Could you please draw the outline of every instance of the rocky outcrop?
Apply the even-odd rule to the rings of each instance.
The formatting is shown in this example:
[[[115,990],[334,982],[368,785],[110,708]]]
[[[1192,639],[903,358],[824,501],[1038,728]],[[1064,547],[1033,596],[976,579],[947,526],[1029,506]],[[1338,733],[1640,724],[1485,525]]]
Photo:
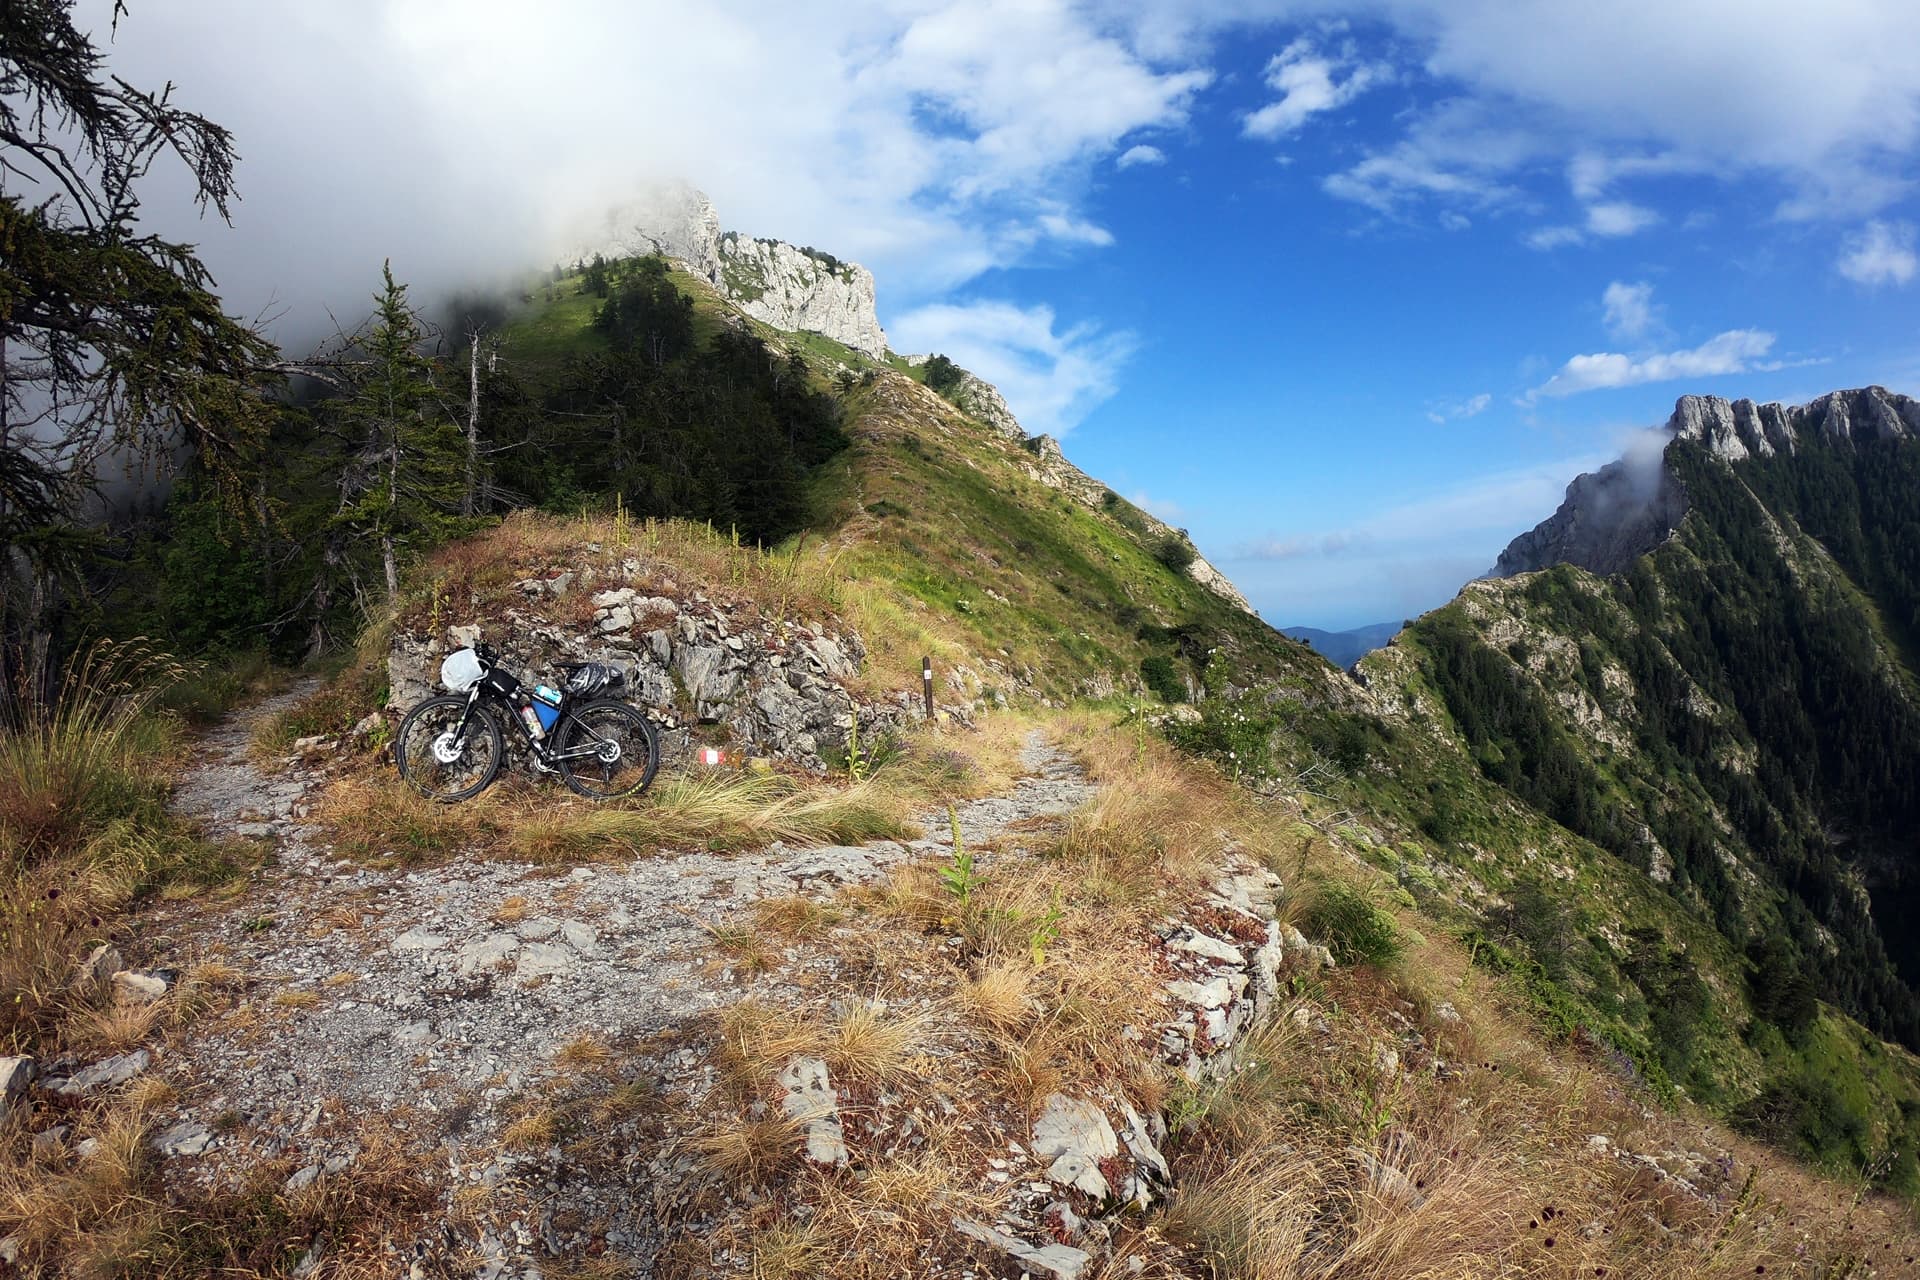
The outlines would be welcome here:
[[[1493,575],[1507,577],[1567,562],[1603,575],[1619,572],[1666,539],[1686,513],[1684,493],[1656,458],[1642,463],[1616,461],[1596,472],[1580,475],[1569,485],[1563,503],[1551,518],[1513,540],[1499,557]]]
[[[875,278],[864,267],[774,240],[752,238],[730,232],[719,240],[720,276],[715,282],[724,296],[751,317],[780,330],[820,333],[875,359],[885,358],[887,340],[877,318]]]
[[[967,371],[952,391],[952,402],[963,411],[989,427],[1017,441],[1028,439],[1026,432],[995,386]]]
[[[1873,385],[1862,389],[1835,391],[1799,406],[1689,395],[1680,398],[1666,428],[1673,438],[1699,441],[1717,456],[1730,461],[1796,451],[1802,441],[1816,435],[1834,443],[1920,437],[1920,402]]]
[[[572,572],[516,583],[521,599],[481,633],[479,626],[454,626],[441,635],[394,634],[388,658],[389,709],[401,711],[435,692],[439,666],[448,651],[484,638],[500,651],[504,665],[527,682],[556,679],[552,666],[560,660],[610,662],[626,672],[625,697],[647,711],[661,731],[663,757],[669,764],[686,752],[697,726],[714,726],[703,738],[721,731],[732,753],[781,759],[821,772],[844,750],[851,718],[857,716],[863,737],[911,714],[912,698],[899,705],[861,705],[845,687],[866,657],[859,635],[832,624],[791,619],[770,620],[696,591],[683,600],[648,594],[607,577],[588,583]]]
[[[1630,457],[1574,479],[1555,515],[1512,541],[1499,558],[1492,575],[1506,577],[1566,562],[1603,575],[1620,572],[1666,539],[1686,515],[1685,495],[1658,454]],[[1727,463],[1796,452],[1809,438],[1846,443],[1920,437],[1920,402],[1872,385],[1863,389],[1836,391],[1799,406],[1692,395],[1680,397],[1665,429],[1665,440],[1693,440]]]
[[[659,254],[679,262],[749,316],[783,331],[819,333],[878,360],[886,356],[886,338],[877,318],[874,277],[864,267],[783,242],[722,231],[716,209],[704,194],[684,183],[659,185],[609,211],[599,224],[587,230],[572,256],[579,258],[598,253],[613,257]]]

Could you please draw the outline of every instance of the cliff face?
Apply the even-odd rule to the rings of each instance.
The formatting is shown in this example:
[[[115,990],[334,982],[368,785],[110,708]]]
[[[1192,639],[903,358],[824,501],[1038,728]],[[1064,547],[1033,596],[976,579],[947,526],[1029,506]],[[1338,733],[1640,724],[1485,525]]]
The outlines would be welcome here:
[[[1687,513],[1687,498],[1664,457],[1640,462],[1628,458],[1574,479],[1555,515],[1510,542],[1497,561],[1493,576],[1507,577],[1568,563],[1601,575],[1617,574],[1667,539]],[[1799,406],[1690,395],[1680,397],[1664,431],[1668,441],[1688,440],[1700,444],[1713,456],[1728,463],[1795,454],[1814,439],[1841,446],[1920,437],[1920,401],[1875,387],[1833,392]]]
[[[1563,503],[1551,518],[1513,540],[1498,559],[1493,575],[1507,577],[1566,563],[1603,575],[1621,572],[1639,556],[1665,540],[1685,514],[1685,499],[1662,464],[1638,465],[1619,460],[1596,472],[1578,476],[1569,486]]]
[[[629,256],[657,253],[682,263],[748,316],[781,330],[819,333],[878,360],[886,355],[886,338],[877,318],[874,277],[863,267],[778,241],[722,231],[716,208],[704,194],[683,183],[659,186],[611,210],[587,235],[576,256]]]
[[[1920,402],[1877,386],[1834,392],[1797,407],[1700,396],[1681,396],[1666,428],[1674,438],[1698,440],[1717,456],[1729,461],[1796,452],[1810,436],[1821,436],[1831,442],[1856,442],[1908,438],[1920,435]]]

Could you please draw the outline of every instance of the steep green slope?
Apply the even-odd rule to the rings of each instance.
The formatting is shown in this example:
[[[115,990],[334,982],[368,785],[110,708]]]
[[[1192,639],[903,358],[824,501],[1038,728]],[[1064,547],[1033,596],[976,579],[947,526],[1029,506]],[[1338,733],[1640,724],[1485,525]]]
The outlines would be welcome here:
[[[737,312],[700,280],[674,267],[658,274],[687,302],[685,349],[669,344],[693,385],[745,376],[740,362],[755,359],[776,371],[770,394],[776,407],[799,405],[783,419],[818,428],[813,448],[794,451],[806,471],[804,503],[773,521],[734,525],[749,540],[768,530],[800,554],[833,557],[843,573],[901,588],[945,661],[971,690],[1045,697],[1106,696],[1136,684],[1141,660],[1161,655],[1196,683],[1210,661],[1242,684],[1264,682],[1317,699],[1355,695],[1328,665],[1181,567],[1193,554],[1183,536],[1076,472],[1045,439],[1018,439],[969,417],[923,384],[924,371],[899,360],[876,361],[821,335],[779,333]],[[575,503],[594,500],[589,488],[617,489],[634,515],[703,515],[732,495],[689,495],[660,482],[625,483],[606,461],[617,425],[614,404],[631,404],[632,383],[657,376],[644,360],[622,364],[618,329],[595,320],[607,303],[577,274],[540,287],[501,334],[500,347],[536,447],[506,467],[508,484],[538,490],[542,474],[565,469],[565,483],[548,488]],[[617,264],[612,297],[644,276],[643,264]],[[919,654],[892,654],[904,677],[916,684]],[[671,326],[671,321],[640,320],[647,334]],[[830,397],[834,422],[821,423],[818,408]],[[649,401],[626,413],[636,429]]]
[[[1688,508],[1675,534],[1610,578],[1565,563],[1517,578],[1477,583],[1361,665],[1375,688],[1458,759],[1445,824],[1454,851],[1510,870],[1512,845],[1482,805],[1458,803],[1490,782],[1521,811],[1554,822],[1584,854],[1525,888],[1526,952],[1554,986],[1594,1009],[1612,1005],[1674,1077],[1761,1133],[1913,1183],[1920,1099],[1912,1057],[1819,1008],[1821,1000],[1911,1048],[1920,1042],[1913,948],[1920,779],[1920,712],[1909,645],[1920,529],[1920,442],[1806,435],[1796,450],[1718,452],[1691,438],[1670,443],[1664,461]]]

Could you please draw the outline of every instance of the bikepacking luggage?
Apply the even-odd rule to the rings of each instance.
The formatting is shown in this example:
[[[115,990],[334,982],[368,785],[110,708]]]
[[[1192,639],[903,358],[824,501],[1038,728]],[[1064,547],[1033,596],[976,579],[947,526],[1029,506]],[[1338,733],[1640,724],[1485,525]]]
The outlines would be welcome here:
[[[660,763],[657,735],[647,716],[620,696],[626,681],[623,669],[606,663],[559,663],[564,691],[542,684],[526,686],[501,664],[497,652],[481,643],[449,653],[440,666],[441,683],[449,692],[421,701],[404,716],[394,738],[394,758],[404,779],[423,795],[444,802],[467,799],[491,785],[505,760],[505,726],[519,725],[532,766],[542,773],[557,773],[571,790],[593,800],[611,800],[637,796],[649,786]]]

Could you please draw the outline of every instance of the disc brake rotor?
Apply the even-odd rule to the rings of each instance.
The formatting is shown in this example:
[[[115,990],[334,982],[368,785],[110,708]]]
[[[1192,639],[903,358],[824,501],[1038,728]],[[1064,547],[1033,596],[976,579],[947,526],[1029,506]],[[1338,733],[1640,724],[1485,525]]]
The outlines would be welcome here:
[[[432,753],[435,760],[442,766],[450,766],[458,762],[464,753],[464,745],[457,737],[454,730],[450,729],[437,737],[432,744]]]

